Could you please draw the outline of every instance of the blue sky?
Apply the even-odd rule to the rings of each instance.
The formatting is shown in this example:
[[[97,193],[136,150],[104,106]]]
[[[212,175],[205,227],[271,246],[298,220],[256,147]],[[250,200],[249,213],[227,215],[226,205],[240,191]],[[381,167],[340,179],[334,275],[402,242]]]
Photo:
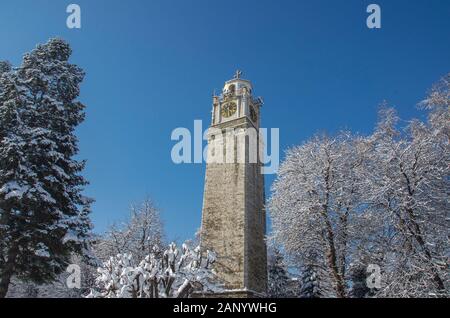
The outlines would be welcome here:
[[[262,116],[263,127],[280,127],[280,149],[301,143],[320,131],[334,132],[342,128],[369,134],[375,122],[378,103],[386,99],[396,107],[404,120],[424,115],[415,108],[431,84],[450,71],[450,1],[442,0],[337,1],[261,0],[192,0],[106,1],[2,0],[0,6],[0,60],[8,60],[18,66],[23,53],[55,36],[65,38],[75,50],[71,61],[81,66],[87,73],[80,98],[87,106],[87,120],[78,130],[81,151],[80,157],[89,160],[85,174],[91,183],[85,192],[96,199],[92,216],[97,232],[103,232],[108,225],[126,218],[130,204],[150,196],[161,209],[169,239],[182,240],[192,236],[200,225],[205,165],[199,164],[174,166],[169,153],[174,143],[170,138],[172,130],[178,127],[193,128],[194,119],[203,119],[205,127],[210,122],[211,91],[221,89],[224,81],[230,79],[237,68],[242,69],[245,77],[254,83],[256,94],[263,96],[265,101]],[[66,26],[66,6],[71,3],[80,4],[82,11],[82,30],[69,30]],[[366,26],[366,6],[371,3],[380,4],[382,11],[382,29],[370,31]],[[266,177],[268,198],[272,177]]]

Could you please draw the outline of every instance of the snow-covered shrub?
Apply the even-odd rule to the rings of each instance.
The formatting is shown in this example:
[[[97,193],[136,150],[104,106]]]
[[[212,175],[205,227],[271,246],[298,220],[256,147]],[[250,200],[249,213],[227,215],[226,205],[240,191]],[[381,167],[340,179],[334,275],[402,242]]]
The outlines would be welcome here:
[[[171,243],[164,252],[155,247],[151,253],[138,263],[134,260],[132,255],[128,253],[120,254],[103,263],[102,267],[98,268],[98,276],[96,280],[97,290],[92,290],[87,298],[185,298],[195,291],[202,292],[210,292],[219,291],[215,284],[216,278],[212,269],[212,265],[215,261],[215,254],[208,250],[204,256],[199,246],[193,249],[186,244],[182,245],[181,249],[177,247],[175,243]]]

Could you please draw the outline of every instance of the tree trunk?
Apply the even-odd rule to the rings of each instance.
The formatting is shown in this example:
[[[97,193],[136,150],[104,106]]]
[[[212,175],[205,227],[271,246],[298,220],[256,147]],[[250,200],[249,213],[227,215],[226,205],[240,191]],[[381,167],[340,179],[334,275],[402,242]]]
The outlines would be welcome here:
[[[18,250],[16,246],[13,246],[9,251],[8,253],[7,260],[5,264],[4,269],[1,274],[0,277],[0,298],[5,298],[7,294],[11,280],[12,277],[14,273],[14,267],[17,255]]]
[[[332,226],[328,217],[329,208],[330,204],[330,195],[331,189],[330,182],[331,168],[332,167],[328,166],[325,175],[326,192],[325,195],[325,204],[323,205],[321,213],[325,223],[327,235],[326,239],[328,244],[328,249],[327,262],[332,274],[336,284],[336,289],[337,297],[341,298],[345,298],[345,287],[342,276],[339,272],[337,261],[337,255],[335,243],[335,239],[333,230]]]
[[[333,275],[336,285],[336,289],[337,295],[340,299],[345,297],[345,289],[342,276],[341,275],[338,268],[337,263],[337,259],[336,250],[334,244],[334,235],[331,229],[331,225],[327,223],[327,239],[329,247],[329,249],[327,257],[327,261]]]
[[[433,261],[433,257],[431,253],[427,248],[425,240],[418,222],[417,222],[415,214],[412,207],[410,206],[406,208],[409,218],[409,222],[413,224],[414,229],[412,229],[408,226],[409,231],[425,253],[425,256],[429,263],[430,264],[432,276],[438,290],[443,291],[445,290],[445,286],[443,281],[439,274],[438,270],[435,265]],[[405,179],[407,186],[408,196],[409,202],[414,202],[414,198],[415,190],[413,186],[409,177],[404,170],[402,164],[400,164],[400,169]]]
[[[414,213],[412,209],[408,207],[407,211],[410,217],[410,221],[414,227],[414,231],[410,231],[412,235],[419,244],[424,252],[426,258],[430,265],[432,276],[437,288],[441,291],[445,290],[445,286],[443,281],[439,274],[438,270],[433,262],[433,258],[431,253],[428,249],[424,240],[422,232],[419,225],[416,221]]]

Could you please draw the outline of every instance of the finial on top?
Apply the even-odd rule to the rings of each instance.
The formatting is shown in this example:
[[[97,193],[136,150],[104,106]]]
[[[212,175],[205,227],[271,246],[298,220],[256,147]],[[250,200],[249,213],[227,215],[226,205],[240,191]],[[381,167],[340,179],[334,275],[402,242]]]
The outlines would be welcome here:
[[[242,75],[242,71],[241,70],[237,70],[234,76],[235,79],[240,79],[241,75]]]

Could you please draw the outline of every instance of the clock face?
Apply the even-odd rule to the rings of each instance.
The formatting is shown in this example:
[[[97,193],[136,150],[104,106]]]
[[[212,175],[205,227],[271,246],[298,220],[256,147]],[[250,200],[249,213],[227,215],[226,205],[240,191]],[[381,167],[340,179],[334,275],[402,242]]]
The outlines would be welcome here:
[[[222,106],[221,115],[226,118],[230,117],[236,113],[237,107],[236,103],[232,102],[228,102],[230,103],[227,103]]]
[[[253,122],[256,122],[257,120],[257,114],[255,108],[252,106],[250,106],[250,117]]]

